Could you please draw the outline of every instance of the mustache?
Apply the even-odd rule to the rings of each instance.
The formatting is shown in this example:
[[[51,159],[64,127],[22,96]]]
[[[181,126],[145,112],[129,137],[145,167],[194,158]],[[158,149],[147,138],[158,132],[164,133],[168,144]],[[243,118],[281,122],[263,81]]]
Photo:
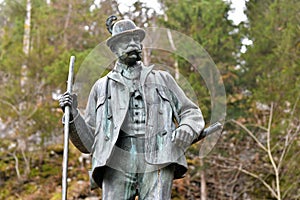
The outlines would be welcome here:
[[[142,47],[139,45],[128,45],[127,48],[128,50],[129,48],[128,52],[136,50],[134,51],[141,51]],[[132,50],[133,49],[135,50]]]
[[[120,59],[125,60],[128,58],[130,57],[128,56],[135,55],[136,55],[136,61],[137,61],[141,60],[142,50],[140,49],[138,50],[132,50],[125,53],[119,57]]]

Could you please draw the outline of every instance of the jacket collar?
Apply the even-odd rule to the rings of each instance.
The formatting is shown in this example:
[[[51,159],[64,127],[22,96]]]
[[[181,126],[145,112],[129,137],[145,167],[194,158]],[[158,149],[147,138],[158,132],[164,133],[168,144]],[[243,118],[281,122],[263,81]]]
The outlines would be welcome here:
[[[124,85],[126,85],[124,81],[123,76],[121,74],[123,70],[127,69],[127,66],[119,62],[116,62],[114,69],[109,73],[108,74],[107,76],[113,80],[114,80],[123,84]],[[141,71],[140,78],[141,85],[144,85],[146,79],[148,74],[151,72],[154,66],[155,65],[148,66],[146,67],[141,61],[139,62],[138,63],[139,66],[136,67],[141,67]]]

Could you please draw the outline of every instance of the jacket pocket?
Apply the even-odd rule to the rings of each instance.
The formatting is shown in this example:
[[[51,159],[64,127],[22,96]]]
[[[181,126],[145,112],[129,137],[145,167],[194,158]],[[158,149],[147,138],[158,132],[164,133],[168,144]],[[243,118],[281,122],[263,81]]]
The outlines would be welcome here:
[[[162,112],[164,112],[171,113],[172,119],[172,121],[176,122],[177,126],[179,124],[180,120],[176,108],[176,104],[177,106],[178,102],[176,98],[177,97],[173,98],[171,97],[175,97],[171,95],[171,91],[166,91],[163,89],[161,89],[157,88],[157,92],[163,101],[165,101],[166,102],[161,104],[161,108]]]
[[[171,106],[172,104],[169,98],[169,97],[163,89],[160,89],[156,88],[157,93],[160,99],[160,103],[159,101],[160,106],[158,108],[158,113],[162,115],[165,114],[170,113],[170,109],[172,108]]]
[[[169,96],[167,95],[166,91],[162,89],[156,88],[157,93],[160,100],[160,102],[158,106],[157,107],[157,113],[156,117],[157,121],[157,132],[160,133],[166,131],[168,132],[173,130],[173,116],[172,103]]]

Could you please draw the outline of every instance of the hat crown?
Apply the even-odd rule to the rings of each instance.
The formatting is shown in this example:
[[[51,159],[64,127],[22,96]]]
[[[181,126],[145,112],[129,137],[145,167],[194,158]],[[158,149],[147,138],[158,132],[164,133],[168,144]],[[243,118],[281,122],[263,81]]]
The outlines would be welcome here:
[[[112,30],[112,36],[119,34],[125,31],[137,29],[137,28],[134,22],[128,19],[124,19],[126,20],[121,20],[115,23]]]
[[[138,35],[141,43],[145,37],[145,30],[138,27],[137,27],[133,21],[128,19],[120,20],[114,23],[112,23],[112,21],[117,18],[109,18],[106,23],[107,28],[112,35],[107,41],[106,43],[109,47],[113,47],[119,40],[121,37],[129,36]]]

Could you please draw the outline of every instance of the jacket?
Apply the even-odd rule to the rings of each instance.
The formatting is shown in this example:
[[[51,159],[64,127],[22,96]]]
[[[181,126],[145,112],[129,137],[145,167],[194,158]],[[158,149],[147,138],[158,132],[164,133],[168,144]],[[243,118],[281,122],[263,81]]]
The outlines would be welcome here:
[[[153,66],[148,67],[142,66],[140,78],[142,95],[145,102],[146,116],[146,124],[145,159],[148,164],[160,166],[174,164],[175,166],[174,179],[183,177],[187,170],[187,164],[184,151],[171,141],[172,133],[176,128],[183,125],[187,125],[193,130],[195,138],[198,137],[201,131],[204,127],[204,120],[200,109],[187,97],[171,75],[167,72],[158,70],[153,70]],[[117,63],[115,68],[109,73],[97,81],[92,88],[89,96],[84,117],[79,113],[70,124],[70,138],[74,145],[83,153],[91,153],[92,157],[92,169],[90,174],[93,181],[101,188],[102,183],[103,169],[107,166],[115,147],[121,127],[127,112],[130,98],[128,89],[120,73],[120,68]]]

